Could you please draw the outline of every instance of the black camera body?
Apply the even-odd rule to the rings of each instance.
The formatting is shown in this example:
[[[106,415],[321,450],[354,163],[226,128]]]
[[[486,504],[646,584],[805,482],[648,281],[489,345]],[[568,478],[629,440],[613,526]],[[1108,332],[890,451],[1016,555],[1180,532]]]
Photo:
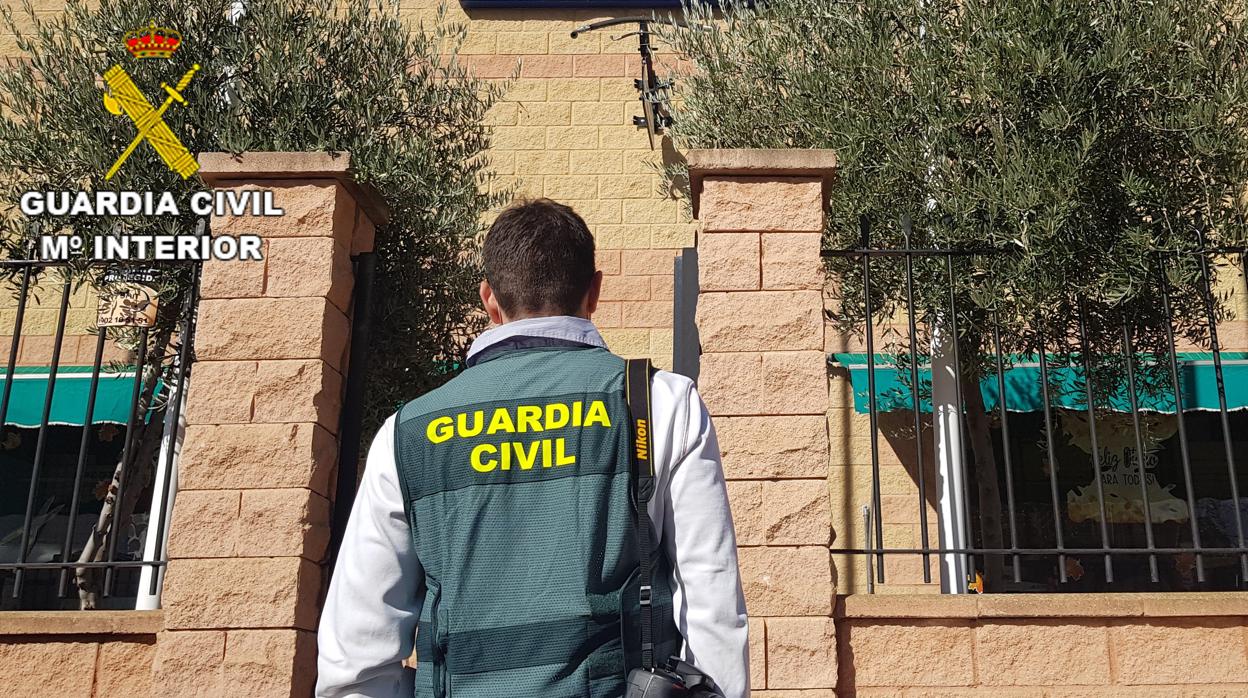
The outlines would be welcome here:
[[[672,656],[667,663],[652,670],[641,668],[630,671],[627,677],[627,685],[626,698],[724,698],[712,679],[693,666]]]

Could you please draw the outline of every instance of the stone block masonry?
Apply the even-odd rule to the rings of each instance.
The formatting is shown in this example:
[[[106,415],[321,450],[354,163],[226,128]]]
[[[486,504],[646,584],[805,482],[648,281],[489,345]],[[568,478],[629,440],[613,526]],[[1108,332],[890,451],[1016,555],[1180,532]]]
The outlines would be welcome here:
[[[839,680],[834,619],[836,584],[829,548],[832,521],[828,487],[828,436],[826,414],[829,398],[823,334],[823,271],[818,252],[823,225],[824,180],[831,177],[836,163],[833,153],[805,153],[804,165],[787,152],[755,152],[745,162],[733,155],[752,151],[693,151],[687,154],[696,207],[703,227],[698,240],[701,291],[697,316],[703,348],[700,389],[717,425],[737,536],[742,581],[751,618],[752,687],[760,696],[831,695]]]
[[[203,177],[219,190],[271,189],[287,216],[279,218],[214,217],[213,230],[247,229],[264,237],[268,254],[259,262],[209,261],[204,266],[196,363],[187,402],[188,426],[179,465],[180,479],[168,546],[170,559],[162,599],[164,615],[152,666],[153,691],[162,695],[308,696],[315,678],[315,633],[326,572],[333,476],[338,452],[336,437],[348,348],[352,287],[351,254],[371,249],[373,229],[383,215],[381,206],[349,180],[347,155],[264,153],[233,158],[223,154],[200,155]]]

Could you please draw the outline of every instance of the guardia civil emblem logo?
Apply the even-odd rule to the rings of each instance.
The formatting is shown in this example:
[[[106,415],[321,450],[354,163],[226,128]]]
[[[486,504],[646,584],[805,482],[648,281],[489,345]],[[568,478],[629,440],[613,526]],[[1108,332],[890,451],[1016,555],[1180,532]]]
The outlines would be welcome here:
[[[182,94],[200,67],[195,63],[173,87],[162,81],[161,87],[167,94],[159,107],[153,107],[121,65],[114,65],[103,74],[106,88],[103,98],[104,105],[111,114],[127,116],[136,127],[136,135],[107,172],[105,178],[110,181],[139,145],[146,140],[170,169],[186,179],[199,170],[198,163],[162,118],[175,101],[183,106],[187,103]],[[123,40],[127,49],[135,59],[169,59],[182,44],[182,35],[175,30],[158,26],[151,21],[148,27],[127,32]]]

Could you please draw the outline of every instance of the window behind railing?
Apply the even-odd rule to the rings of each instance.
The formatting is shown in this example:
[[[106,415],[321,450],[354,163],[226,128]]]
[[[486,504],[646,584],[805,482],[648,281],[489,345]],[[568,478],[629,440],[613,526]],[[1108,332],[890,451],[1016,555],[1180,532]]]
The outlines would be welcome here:
[[[827,251],[836,306],[830,313],[843,332],[843,348],[828,355],[833,394],[834,528],[833,553],[842,556],[842,588],[861,591],[1034,592],[1241,590],[1248,575],[1248,485],[1241,473],[1248,451],[1248,327],[1242,319],[1246,297],[1243,248],[1207,246],[1200,236],[1190,250],[1158,250],[1130,282],[1133,306],[1112,299],[1060,293],[1034,317],[1019,317],[1009,283],[991,283],[993,259],[1011,250],[860,247]]]
[[[5,290],[0,305],[0,378],[0,609],[132,608],[155,605],[163,559],[175,435],[179,421],[182,390],[190,362],[197,268],[187,264],[85,266],[24,259],[0,260]]]

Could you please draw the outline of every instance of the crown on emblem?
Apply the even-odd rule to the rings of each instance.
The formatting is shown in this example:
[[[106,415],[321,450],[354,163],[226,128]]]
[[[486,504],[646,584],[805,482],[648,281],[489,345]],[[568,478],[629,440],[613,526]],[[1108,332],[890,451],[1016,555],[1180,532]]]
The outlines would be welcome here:
[[[142,59],[151,58],[170,58],[179,47],[182,41],[182,35],[177,31],[169,28],[159,27],[152,20],[147,27],[129,31],[125,34],[124,39],[127,50],[136,58]]]

